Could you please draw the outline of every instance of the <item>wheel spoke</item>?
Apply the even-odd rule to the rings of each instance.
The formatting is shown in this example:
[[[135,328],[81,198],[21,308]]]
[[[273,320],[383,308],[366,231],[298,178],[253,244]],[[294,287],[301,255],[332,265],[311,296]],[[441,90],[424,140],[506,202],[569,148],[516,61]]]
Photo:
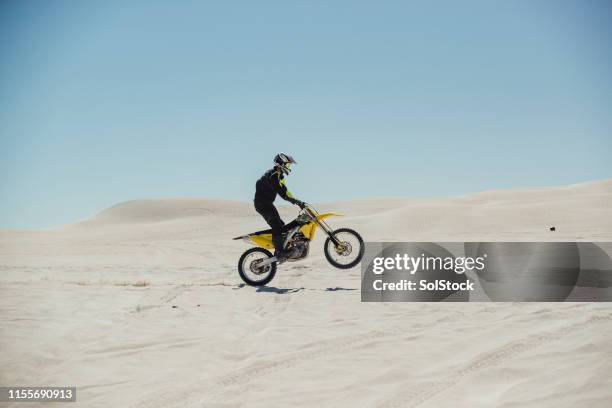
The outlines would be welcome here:
[[[349,265],[361,256],[362,250],[362,243],[358,236],[348,231],[339,231],[334,233],[334,237],[340,242],[340,246],[335,246],[332,240],[327,241],[327,246],[326,251],[332,260],[339,265]]]
[[[268,252],[261,249],[257,249],[247,253],[241,257],[239,268],[242,276],[246,283],[257,286],[266,282],[271,279],[271,275],[273,276],[275,268],[275,265],[270,264],[262,267],[257,265],[259,264],[270,256]]]

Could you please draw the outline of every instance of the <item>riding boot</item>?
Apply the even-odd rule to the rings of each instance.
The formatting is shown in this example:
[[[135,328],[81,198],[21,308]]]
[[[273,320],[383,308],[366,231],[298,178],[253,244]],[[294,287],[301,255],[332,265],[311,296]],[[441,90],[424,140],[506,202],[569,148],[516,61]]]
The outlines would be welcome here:
[[[275,249],[274,254],[275,257],[279,260],[281,260],[285,252],[283,247],[284,241],[284,235],[282,234],[280,235],[273,235],[272,240]]]

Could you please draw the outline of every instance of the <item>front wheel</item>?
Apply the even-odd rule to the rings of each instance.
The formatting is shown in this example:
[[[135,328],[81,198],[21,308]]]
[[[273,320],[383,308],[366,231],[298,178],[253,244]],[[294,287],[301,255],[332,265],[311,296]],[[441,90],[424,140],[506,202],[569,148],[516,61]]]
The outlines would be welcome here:
[[[255,247],[245,251],[239,259],[238,266],[239,275],[245,283],[251,286],[262,286],[267,284],[274,278],[276,271],[276,262],[262,267],[258,265],[264,260],[273,256],[272,253],[265,249],[259,247]]]
[[[341,228],[334,231],[333,232],[334,237],[341,243],[337,247],[332,241],[330,237],[327,238],[324,245],[324,251],[326,259],[336,268],[345,269],[352,268],[360,262],[363,256],[365,248],[363,239],[356,231],[346,228]]]

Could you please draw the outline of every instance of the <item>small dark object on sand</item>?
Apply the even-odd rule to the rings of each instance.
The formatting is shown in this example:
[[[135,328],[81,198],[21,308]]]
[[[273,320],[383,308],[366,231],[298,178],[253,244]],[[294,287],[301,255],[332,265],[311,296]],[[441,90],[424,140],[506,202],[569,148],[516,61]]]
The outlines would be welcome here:
[[[178,306],[174,305],[172,305],[172,308],[178,308]]]
[[[552,226],[554,227],[550,227],[550,231],[553,232],[557,231],[556,230],[556,227]]]

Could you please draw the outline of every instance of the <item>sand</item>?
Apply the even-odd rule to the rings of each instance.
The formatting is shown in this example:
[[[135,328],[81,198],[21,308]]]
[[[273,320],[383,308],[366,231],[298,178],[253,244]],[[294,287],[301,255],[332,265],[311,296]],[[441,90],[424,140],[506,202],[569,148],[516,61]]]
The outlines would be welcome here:
[[[194,198],[131,201],[114,206],[87,220],[46,231],[0,231],[0,385],[41,386],[77,386],[77,403],[65,404],[71,407],[271,407],[301,406],[422,407],[609,407],[612,401],[612,304],[603,303],[528,303],[396,304],[360,303],[360,269],[336,270],[323,259],[321,234],[316,240],[308,260],[282,266],[268,288],[244,287],[235,269],[239,255],[250,246],[230,238],[265,227],[250,203]],[[356,228],[368,241],[485,241],[489,240],[612,241],[612,180],[563,187],[494,191],[444,199],[375,199],[317,204],[318,209],[343,212],[346,217],[329,220],[332,225]],[[285,207],[280,211],[287,221],[297,212],[296,207]]]

